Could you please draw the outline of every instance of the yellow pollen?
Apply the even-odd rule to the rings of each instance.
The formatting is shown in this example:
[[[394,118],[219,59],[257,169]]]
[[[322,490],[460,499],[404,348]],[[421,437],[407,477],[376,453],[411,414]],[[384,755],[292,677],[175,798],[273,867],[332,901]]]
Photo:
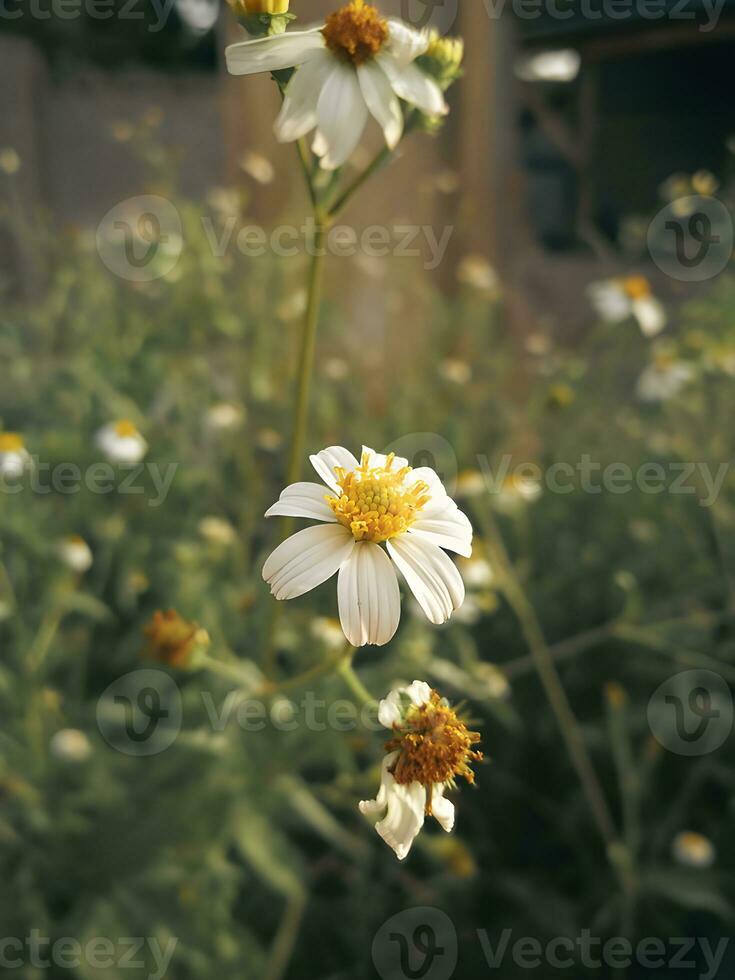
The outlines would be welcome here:
[[[361,0],[352,0],[348,4],[328,16],[322,32],[328,48],[344,59],[359,65],[374,57],[388,40],[389,32],[387,21],[381,17],[377,9]]]
[[[432,691],[429,701],[421,707],[412,706],[401,723],[394,725],[394,737],[384,746],[387,752],[398,751],[399,755],[391,770],[396,782],[403,785],[418,782],[427,788],[438,784],[453,784],[456,777],[463,777],[470,783],[474,783],[474,773],[470,767],[471,763],[481,761],[484,755],[472,747],[480,741],[480,734],[469,730],[457,714],[436,691]],[[429,796],[426,811],[430,812],[431,800]]]
[[[117,436],[121,438],[130,438],[138,435],[138,431],[134,423],[126,419],[124,419],[115,423],[114,429]]]
[[[393,468],[394,454],[387,456],[384,466],[371,467],[369,453],[363,453],[360,466],[356,470],[348,472],[338,466],[335,471],[340,488],[340,496],[326,498],[340,524],[349,529],[357,541],[383,542],[406,532],[430,498],[428,485],[419,479],[412,484],[407,480],[412,467]]]
[[[19,434],[10,432],[0,433],[0,453],[10,453],[19,452],[24,449],[24,440]]]
[[[622,286],[624,291],[631,300],[647,298],[651,295],[651,289],[648,280],[643,276],[631,276],[622,280]]]

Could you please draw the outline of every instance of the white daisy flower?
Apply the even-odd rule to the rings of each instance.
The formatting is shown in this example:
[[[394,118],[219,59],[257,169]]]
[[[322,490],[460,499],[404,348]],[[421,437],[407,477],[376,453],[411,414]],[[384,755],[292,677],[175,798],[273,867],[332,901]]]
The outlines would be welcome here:
[[[694,378],[694,369],[689,363],[675,360],[666,354],[662,354],[654,359],[653,363],[646,367],[638,379],[637,388],[638,397],[643,401],[652,402],[665,401],[677,395]]]
[[[692,831],[685,831],[678,834],[672,843],[672,850],[673,856],[677,863],[688,867],[701,868],[709,868],[714,864],[717,856],[713,843],[703,835]]]
[[[473,527],[449,496],[436,473],[428,467],[410,468],[406,459],[380,454],[364,446],[360,462],[343,447],[331,447],[310,458],[313,466],[326,485],[300,482],[286,488],[265,516],[301,517],[324,522],[292,535],[271,554],[263,568],[263,576],[277,600],[293,599],[310,591],[338,572],[338,599],[340,620],[347,640],[354,646],[387,644],[395,634],[400,618],[400,594],[395,564],[429,620],[438,625],[447,621],[464,600],[464,585],[457,567],[442,548],[470,558]]]
[[[71,728],[57,731],[50,739],[49,746],[52,755],[63,762],[78,763],[85,762],[92,755],[92,746],[86,734],[80,730]]]
[[[107,456],[110,462],[124,464],[136,464],[146,455],[148,444],[132,421],[124,419],[107,424],[98,431],[96,438],[97,445]]]
[[[455,815],[454,805],[444,797],[445,790],[454,788],[456,778],[461,776],[473,784],[475,775],[469,765],[482,759],[482,754],[473,748],[480,739],[479,733],[471,732],[444,699],[425,682],[416,680],[410,686],[393,690],[379,705],[378,720],[393,733],[393,737],[386,745],[387,754],[383,762],[380,788],[375,800],[360,802],[361,813],[375,817],[382,815],[374,828],[401,861],[407,856],[416,837],[423,826],[426,815],[432,815],[446,832],[453,830]]]
[[[607,322],[620,323],[632,316],[636,320],[644,336],[653,337],[657,335],[665,328],[667,321],[664,307],[652,294],[650,285],[644,276],[630,276],[593,283],[588,288],[588,295],[598,315]]]
[[[31,466],[31,458],[26,448],[23,437],[17,433],[11,432],[1,432],[0,437],[0,477],[4,478],[17,479]]]
[[[388,147],[394,150],[403,135],[404,118],[399,99],[430,117],[446,115],[448,108],[439,84],[415,63],[431,44],[430,33],[417,31],[398,19],[383,18],[375,8],[361,0],[352,1],[328,16],[323,26],[236,43],[226,49],[228,70],[235,76],[297,68],[286,88],[283,106],[275,125],[276,138],[282,142],[296,141],[314,130],[313,149],[324,169],[335,170],[344,164],[356,149],[371,114],[381,127]]]
[[[82,574],[90,568],[93,562],[93,556],[91,550],[85,540],[80,535],[71,535],[61,539],[57,545],[57,553],[60,560],[70,569],[78,574]]]

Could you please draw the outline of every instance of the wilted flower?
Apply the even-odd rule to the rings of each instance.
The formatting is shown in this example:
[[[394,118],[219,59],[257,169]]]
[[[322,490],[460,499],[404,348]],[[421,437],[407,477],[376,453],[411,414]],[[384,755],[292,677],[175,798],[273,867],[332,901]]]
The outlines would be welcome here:
[[[443,115],[449,112],[439,84],[415,63],[429,49],[430,39],[426,32],[418,32],[400,20],[383,18],[376,8],[361,0],[352,0],[328,16],[323,27],[284,33],[233,44],[226,51],[228,69],[232,74],[241,75],[297,68],[285,90],[284,104],[275,125],[276,137],[282,142],[296,141],[316,129],[313,148],[324,169],[333,170],[342,166],[355,150],[363,134],[369,114],[381,125],[387,146],[394,150],[403,135],[404,117],[399,99],[430,117]]]
[[[107,424],[98,431],[96,438],[97,445],[107,456],[111,462],[125,464],[136,464],[144,457],[147,451],[147,443],[132,421],[124,419]]]
[[[171,609],[166,612],[157,611],[142,631],[148,641],[142,652],[143,656],[173,667],[186,668],[189,664],[193,655],[199,650],[206,650],[210,642],[208,633],[197,625],[182,618],[177,611]]]
[[[360,802],[361,813],[371,816],[385,815],[375,825],[376,831],[395,852],[400,861],[406,857],[427,816],[434,816],[444,830],[450,832],[454,825],[454,805],[444,797],[445,790],[454,788],[459,776],[473,784],[475,776],[470,764],[481,760],[483,755],[473,747],[480,741],[480,733],[472,732],[443,698],[425,682],[416,680],[409,687],[395,689],[380,703],[378,716],[381,724],[392,731],[392,737],[385,745],[387,755],[383,762],[380,790],[375,800]]]
[[[677,835],[672,844],[672,852],[675,860],[680,864],[691,867],[700,868],[710,868],[716,860],[716,851],[712,841],[697,832],[687,831]]]
[[[93,562],[93,555],[86,541],[80,535],[71,535],[61,539],[57,545],[57,552],[60,559],[67,567],[78,574],[82,574],[90,568]]]
[[[262,185],[266,185],[272,183],[275,178],[275,170],[273,165],[269,159],[260,153],[249,151],[243,155],[240,161],[240,168],[258,183]]]
[[[694,378],[694,369],[690,363],[682,361],[677,361],[669,353],[658,353],[650,365],[646,367],[640,376],[637,385],[637,394],[641,400],[650,402],[659,401],[665,401],[677,395]]]
[[[313,466],[326,485],[299,483],[287,487],[265,516],[303,517],[325,523],[297,532],[278,547],[264,564],[263,575],[276,599],[293,599],[310,591],[339,571],[338,596],[340,618],[345,635],[352,645],[384,645],[394,636],[400,619],[400,595],[394,562],[429,620],[436,625],[446,622],[464,600],[464,585],[457,567],[442,548],[470,557],[473,530],[467,518],[452,501],[435,472],[427,466],[411,470],[407,460],[363,447],[361,463],[343,447],[331,447],[310,458]]]
[[[624,278],[617,278],[591,284],[588,288],[588,295],[598,315],[608,322],[619,323],[631,317],[635,318],[644,336],[653,337],[660,333],[666,326],[666,314],[662,304],[653,296],[649,282],[645,277],[636,275]]]
[[[20,434],[12,432],[1,432],[0,437],[0,477],[15,479],[21,476],[31,465],[31,458],[25,446],[24,439]]]
[[[50,739],[49,748],[52,755],[63,762],[80,763],[85,761],[92,755],[92,746],[86,734],[80,730],[70,728],[57,731]]]

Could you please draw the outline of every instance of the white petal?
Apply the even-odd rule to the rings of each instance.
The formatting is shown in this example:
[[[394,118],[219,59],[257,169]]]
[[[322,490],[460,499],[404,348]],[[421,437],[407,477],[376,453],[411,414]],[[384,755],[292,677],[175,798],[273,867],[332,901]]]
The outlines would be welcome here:
[[[631,301],[623,289],[615,281],[604,281],[590,284],[587,291],[591,301],[597,313],[607,322],[616,323],[626,319],[631,314]]]
[[[345,636],[353,646],[360,647],[368,644],[382,646],[389,642],[395,634],[400,618],[400,593],[395,569],[384,550],[377,544],[369,542],[359,542],[348,559],[340,568],[338,583],[338,596],[340,619]]]
[[[327,524],[307,528],[294,534],[281,544],[268,558],[263,568],[263,578],[270,585],[272,594],[279,600],[292,599],[302,595],[316,587],[336,573],[343,562],[348,559],[355,543],[349,531],[341,525]]]
[[[387,75],[395,93],[406,102],[416,107],[428,116],[438,116],[447,114],[449,110],[441,90],[436,82],[423,72],[414,63],[402,66],[388,55],[380,55],[377,60]]]
[[[370,447],[362,445],[362,455],[368,454],[370,467],[380,468],[385,467],[388,457],[386,454],[378,453]],[[397,470],[404,468],[408,466],[408,460],[402,457],[395,456],[392,463],[392,469]],[[411,473],[405,481],[409,486],[417,481],[413,478]]]
[[[400,721],[402,717],[401,700],[401,694],[400,690],[395,690],[390,692],[386,698],[380,701],[378,711],[378,719],[381,724],[388,729],[392,729],[394,724]]]
[[[430,622],[439,625],[447,621],[453,611],[459,607],[464,599],[464,587],[460,573],[450,558],[437,546],[421,539],[416,535],[404,535],[388,541],[387,546],[390,554]]]
[[[335,446],[326,449],[315,455],[310,456],[310,461],[317,473],[335,493],[341,492],[335,476],[335,468],[338,467],[350,472],[358,468],[359,464],[352,453],[343,447]]]
[[[447,501],[444,508],[426,518],[422,511],[409,530],[411,534],[416,535],[440,547],[457,553],[467,558],[471,557],[473,531],[469,520],[464,513],[455,506],[452,501]]]
[[[411,701],[414,706],[421,707],[426,704],[430,699],[432,691],[430,685],[426,682],[418,680],[414,680],[414,682],[406,688],[401,690]]]
[[[639,324],[642,334],[647,337],[653,337],[659,334],[666,326],[666,315],[663,305],[656,299],[650,296],[632,301],[632,311]]]
[[[431,800],[431,808],[432,814],[446,832],[451,832],[454,826],[455,818],[455,808],[452,802],[448,800],[444,797],[444,786],[440,784],[436,784],[433,788]]]
[[[300,517],[331,523],[336,523],[335,515],[325,498],[333,496],[324,485],[304,482],[291,485],[285,488],[281,494],[278,502],[266,511],[265,517],[279,516]]]
[[[319,52],[315,57],[296,71],[286,90],[283,106],[274,126],[276,137],[281,142],[297,141],[317,126],[316,110],[323,85],[333,66],[333,59],[327,52]]]
[[[369,61],[357,68],[358,79],[363,96],[370,112],[382,128],[387,146],[392,150],[396,147],[402,137],[404,122],[402,110],[385,73],[375,61]]]
[[[429,45],[429,36],[427,31],[417,31],[401,20],[390,18],[389,23],[389,34],[390,54],[400,65],[405,66],[426,52]]]
[[[357,79],[357,73],[353,67],[337,61],[322,90],[317,109],[319,139],[314,145],[314,152],[326,149],[326,153],[321,154],[322,169],[333,170],[343,165],[355,149],[363,133],[367,122],[368,110]]]
[[[236,43],[227,47],[225,53],[228,71],[235,75],[245,75],[268,71],[274,71],[298,66],[308,61],[324,49],[324,39],[319,28],[307,31],[293,32]]]
[[[386,816],[374,826],[376,830],[395,852],[399,860],[403,860],[409,852],[413,842],[423,825],[425,817],[426,790],[420,783],[416,782],[406,785],[398,785],[388,770],[395,760],[397,753],[392,753],[384,759],[379,793],[375,801],[362,801],[359,806],[362,813],[373,816],[387,808]]]

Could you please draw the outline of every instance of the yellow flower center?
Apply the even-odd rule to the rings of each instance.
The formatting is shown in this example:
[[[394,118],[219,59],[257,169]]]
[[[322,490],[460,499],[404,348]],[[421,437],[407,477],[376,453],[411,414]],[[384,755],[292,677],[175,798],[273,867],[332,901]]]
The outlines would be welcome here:
[[[114,429],[117,436],[121,438],[128,438],[135,437],[139,434],[135,424],[125,418],[115,423]]]
[[[626,278],[622,282],[622,286],[624,291],[631,300],[647,298],[651,295],[651,289],[648,280],[642,276],[631,276]]]
[[[379,52],[388,39],[389,35],[388,23],[380,14],[377,9],[361,0],[353,0],[328,16],[322,32],[328,48],[344,59],[359,65],[372,58]]]
[[[24,440],[19,434],[10,432],[0,433],[0,453],[8,453],[21,452],[24,448]]]
[[[427,787],[437,784],[453,784],[456,777],[462,777],[473,784],[475,776],[469,764],[482,760],[483,754],[472,747],[480,741],[480,734],[469,730],[465,724],[437,691],[432,691],[429,701],[421,707],[412,706],[401,723],[394,726],[394,737],[384,746],[387,752],[399,751],[399,755],[392,768],[392,773],[397,783],[403,785],[418,782]]]
[[[406,480],[412,467],[394,468],[394,454],[389,455],[383,466],[370,467],[370,455],[364,452],[359,468],[349,472],[337,467],[335,472],[341,493],[337,498],[327,497],[328,502],[339,522],[350,530],[356,540],[363,541],[383,542],[403,533],[409,528],[430,498],[428,485],[419,480],[410,485]]]

